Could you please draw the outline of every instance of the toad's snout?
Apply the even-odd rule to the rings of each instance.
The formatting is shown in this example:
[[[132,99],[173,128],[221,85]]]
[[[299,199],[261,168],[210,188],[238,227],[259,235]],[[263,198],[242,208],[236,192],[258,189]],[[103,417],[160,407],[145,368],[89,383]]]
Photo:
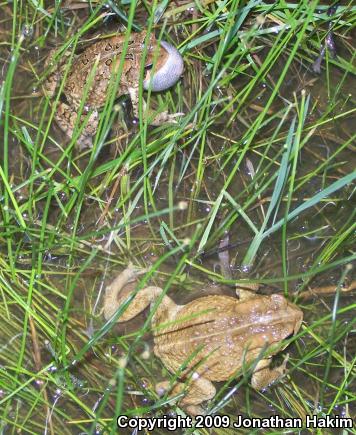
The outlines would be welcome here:
[[[146,90],[150,87],[152,91],[159,92],[167,89],[174,85],[179,79],[183,72],[184,66],[182,57],[176,48],[170,44],[164,41],[161,41],[161,46],[165,49],[168,54],[168,56],[165,62],[161,67],[161,68],[153,73],[150,71],[143,83],[143,86]]]

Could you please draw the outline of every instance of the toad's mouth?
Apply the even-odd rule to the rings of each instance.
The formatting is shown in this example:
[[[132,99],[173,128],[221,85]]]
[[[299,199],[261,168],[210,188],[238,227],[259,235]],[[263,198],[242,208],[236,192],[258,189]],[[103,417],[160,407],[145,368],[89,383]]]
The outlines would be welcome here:
[[[144,90],[150,89],[155,92],[159,92],[167,89],[174,85],[179,79],[183,72],[184,65],[182,57],[176,48],[170,44],[164,41],[161,41],[161,45],[167,53],[167,58],[163,65],[156,71],[152,69],[152,65],[148,65],[146,68],[146,72],[145,79],[143,83]]]

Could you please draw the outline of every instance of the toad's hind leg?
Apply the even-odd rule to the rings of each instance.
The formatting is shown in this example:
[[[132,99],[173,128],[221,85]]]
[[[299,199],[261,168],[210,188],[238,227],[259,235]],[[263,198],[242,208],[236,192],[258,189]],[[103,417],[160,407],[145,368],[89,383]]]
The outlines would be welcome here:
[[[263,359],[258,362],[254,370],[251,380],[251,384],[254,389],[259,390],[263,390],[276,381],[284,375],[286,371],[286,366],[288,359],[289,355],[287,355],[281,365],[272,369],[270,368],[271,358]]]
[[[65,133],[67,137],[71,139],[75,130],[75,129],[79,129],[82,124],[85,124],[77,140],[80,149],[86,148],[92,146],[92,138],[95,134],[98,126],[99,120],[99,116],[97,110],[93,110],[90,114],[82,114],[81,117],[80,122],[77,120],[78,114],[75,108],[73,108],[66,103],[60,102],[58,105],[57,110],[55,114],[55,119],[57,123],[61,130]]]
[[[56,66],[51,68],[53,68],[52,72],[47,76],[45,81],[43,84],[44,91],[47,96],[51,98],[55,95],[55,92],[59,84],[60,80],[60,69],[58,65],[54,65]],[[45,61],[45,68],[48,68],[52,66],[53,60],[54,55],[56,51],[55,49],[52,49],[49,53]]]
[[[44,65],[46,69],[51,69],[45,80],[43,84],[44,91],[47,96],[51,98],[55,95],[55,92],[61,80],[63,73],[65,69],[64,65],[68,64],[68,59],[71,55],[71,52],[67,50],[66,52],[61,55],[57,61],[55,59],[57,53],[58,58],[58,53],[57,49],[51,49],[46,57]]]
[[[161,301],[152,320],[153,326],[173,317],[179,308],[167,295],[161,296],[163,291],[160,287],[154,286],[148,286],[138,291],[134,298],[130,302],[119,318],[117,322],[124,322],[130,320],[140,313],[153,302],[162,296]],[[118,275],[110,285],[106,287],[103,308],[104,316],[106,320],[110,319],[136,289],[136,282],[139,275],[147,272],[147,270],[135,268],[133,265],[129,265],[122,273]]]
[[[179,395],[187,388],[186,393],[183,398],[179,399],[178,405],[182,407],[189,415],[200,415],[204,414],[204,409],[200,406],[202,402],[212,399],[216,394],[216,389],[211,381],[205,378],[198,378],[198,379],[191,381],[187,387],[185,383],[177,382],[171,390],[168,396],[173,397]],[[167,392],[170,388],[170,381],[164,381],[156,384],[156,391],[161,396]]]

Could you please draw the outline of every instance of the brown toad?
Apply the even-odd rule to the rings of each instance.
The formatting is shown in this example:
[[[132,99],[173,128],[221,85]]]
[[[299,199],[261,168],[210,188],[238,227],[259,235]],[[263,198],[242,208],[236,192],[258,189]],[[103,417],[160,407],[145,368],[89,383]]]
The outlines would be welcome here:
[[[216,391],[212,381],[225,381],[235,376],[255,361],[251,383],[253,388],[262,389],[281,377],[285,369],[286,360],[278,368],[270,369],[271,356],[284,348],[280,345],[282,340],[298,331],[302,323],[303,313],[297,306],[287,301],[282,295],[276,294],[268,296],[256,295],[249,292],[241,292],[240,300],[230,296],[212,295],[199,298],[185,305],[178,305],[157,286],[149,286],[140,290],[117,321],[122,322],[130,320],[150,305],[153,306],[160,298],[160,302],[151,320],[154,338],[154,353],[158,356],[169,371],[188,383],[188,387],[183,398],[179,399],[179,405],[192,415],[203,413],[200,403],[215,397]],[[134,283],[141,271],[130,265],[106,289],[103,311],[106,319],[110,319],[135,289]],[[176,383],[169,394],[175,396],[184,391],[184,383]],[[156,389],[159,394],[168,390],[170,386],[168,381],[157,384]]]
[[[139,84],[141,63],[145,61],[144,68],[143,89],[157,92],[165,90],[174,85],[180,77],[183,71],[183,59],[175,47],[164,41],[158,42],[153,34],[150,35],[147,42],[145,42],[146,32],[132,33],[128,38],[128,44],[124,59],[124,64],[120,67],[121,57],[127,36],[120,34],[95,42],[74,58],[73,62],[67,72],[66,57],[62,59],[48,77],[44,85],[45,93],[52,98],[61,81],[65,78],[62,93],[66,102],[61,101],[58,105],[54,120],[70,139],[76,127],[80,127],[84,123],[78,141],[80,149],[92,145],[92,138],[97,131],[99,120],[98,110],[104,106],[117,74],[121,70],[121,74],[116,93],[116,97],[128,94],[132,102],[134,116],[138,118],[139,114]],[[153,125],[158,125],[165,122],[174,122],[174,118],[182,114],[170,114],[163,112],[155,117],[151,123]],[[53,63],[53,50],[47,58],[46,65]],[[80,121],[77,114],[81,114]],[[145,102],[143,108],[145,112]]]

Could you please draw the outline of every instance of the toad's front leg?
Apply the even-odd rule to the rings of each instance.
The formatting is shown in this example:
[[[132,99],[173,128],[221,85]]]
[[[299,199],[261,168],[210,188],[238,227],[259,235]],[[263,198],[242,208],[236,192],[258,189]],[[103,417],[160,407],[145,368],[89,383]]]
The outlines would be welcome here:
[[[144,98],[142,102],[144,116],[149,120],[149,124],[154,126],[158,126],[167,123],[175,123],[177,122],[175,118],[185,115],[181,112],[170,114],[169,115],[168,111],[164,111],[153,116],[153,114],[151,111],[147,111],[146,104]],[[133,111],[135,118],[139,119],[139,90],[138,86],[136,87],[129,87],[128,89],[133,108]]]
[[[284,359],[281,365],[272,369],[270,368],[271,358],[261,359],[257,364],[254,370],[251,380],[251,384],[254,389],[258,390],[262,390],[266,388],[281,378],[285,374],[286,370],[286,366],[289,356],[287,355]]]

